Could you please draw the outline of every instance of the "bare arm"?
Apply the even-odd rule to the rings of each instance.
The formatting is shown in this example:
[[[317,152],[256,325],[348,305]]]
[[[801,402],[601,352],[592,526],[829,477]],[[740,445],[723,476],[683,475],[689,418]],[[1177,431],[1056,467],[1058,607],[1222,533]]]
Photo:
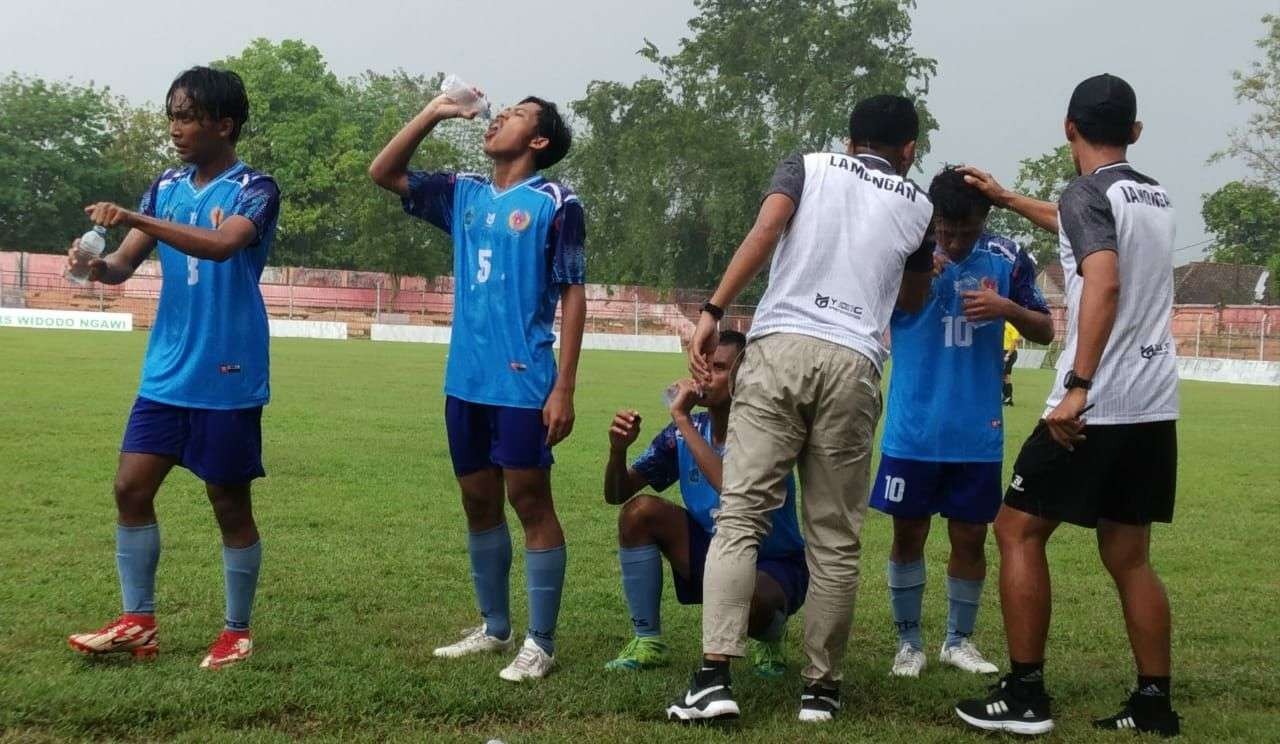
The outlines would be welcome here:
[[[185,225],[159,219],[129,210],[109,202],[100,202],[86,207],[85,212],[95,224],[110,227],[121,225],[131,228],[130,233],[141,232],[151,239],[151,248],[159,240],[192,257],[222,262],[228,259],[240,250],[252,244],[258,239],[257,228],[253,221],[241,215],[231,215],[216,229]]]
[[[556,382],[544,406],[543,420],[548,429],[548,444],[553,446],[569,436],[572,430],[575,418],[573,397],[576,387],[576,378],[585,324],[586,303],[584,286],[579,284],[563,286],[561,301],[562,316],[561,323],[559,364]]]
[[[1011,302],[1011,306],[1005,316],[1006,321],[1011,323],[1020,335],[1035,343],[1045,345],[1050,344],[1054,338],[1054,329],[1052,317],[1050,313],[1032,310]]]
[[[796,205],[789,196],[775,192],[764,199],[755,222],[735,253],[710,302],[722,308],[727,308],[767,263],[796,210]],[[700,318],[689,347],[690,369],[696,379],[708,379],[710,372],[710,357],[718,343],[718,321],[704,313]]]
[[[644,477],[634,469],[627,466],[627,449],[639,437],[641,421],[639,413],[633,410],[623,410],[616,413],[609,430],[610,452],[605,470],[604,485],[604,497],[607,504],[619,505],[625,502],[641,490],[647,483]]]
[[[927,301],[933,278],[933,274],[928,272],[918,272],[910,270],[905,270],[897,299],[896,308],[909,313],[916,313],[922,309]]]
[[[369,167],[368,174],[375,184],[402,197],[409,195],[408,173],[410,161],[419,146],[439,122],[453,118],[474,118],[477,112],[464,113],[461,108],[446,96],[441,95],[431,101],[422,111],[406,124],[378,154]]]
[[[1077,345],[1073,368],[1078,376],[1091,380],[1098,368],[1104,350],[1111,334],[1116,316],[1120,291],[1117,253],[1113,250],[1100,250],[1087,255],[1080,266],[1083,282],[1078,319]]]
[[[990,174],[972,166],[962,166],[958,170],[964,174],[966,183],[976,188],[991,200],[995,205],[1015,212],[1044,230],[1056,233],[1059,229],[1057,204],[1015,193],[1001,186]]]

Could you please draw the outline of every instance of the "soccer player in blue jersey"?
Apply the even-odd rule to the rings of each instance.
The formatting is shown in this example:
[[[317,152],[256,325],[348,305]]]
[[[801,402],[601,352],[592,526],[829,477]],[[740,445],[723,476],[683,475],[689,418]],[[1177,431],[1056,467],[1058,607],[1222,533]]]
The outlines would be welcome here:
[[[161,547],[153,499],[170,470],[180,464],[204,481],[222,535],[226,598],[226,626],[200,665],[212,670],[247,659],[253,650],[249,624],[263,550],[251,506],[251,482],[262,475],[260,415],[269,398],[268,319],[258,283],[270,251],[279,213],[279,191],[274,180],[239,161],[235,147],[250,110],[242,80],[233,72],[197,66],[180,74],[165,97],[171,140],[185,166],[165,171],[146,191],[136,212],[105,202],[85,208],[91,220],[100,226],[129,228],[118,250],[89,264],[91,279],[117,285],[129,279],[143,260],[157,248],[163,274],[162,291],[143,366],[141,385],[126,426],[114,487],[117,509],[116,558],[123,598],[123,614],[99,630],[69,637],[71,647],[87,655],[126,651],[141,659],[158,653],[153,585]],[[69,252],[69,265],[79,260],[74,244]]]
[[[450,234],[454,245],[454,318],[445,379],[447,438],[466,516],[472,576],[482,623],[456,643],[434,650],[437,657],[458,657],[481,652],[510,651],[515,645],[509,606],[509,575],[513,550],[504,512],[504,494],[524,528],[529,619],[527,636],[516,658],[499,675],[509,681],[543,678],[555,665],[554,639],[566,565],[565,538],[553,505],[550,481],[551,448],[570,435],[574,419],[573,396],[585,317],[583,208],[573,191],[539,174],[566,156],[572,136],[553,103],[532,96],[498,114],[484,134],[483,150],[493,163],[491,176],[409,170],[410,160],[422,140],[443,120],[476,116],[443,94],[432,101],[392,139],[370,166],[370,177],[380,186],[401,196],[405,211]],[[562,307],[559,370],[552,351],[557,303]]]
[[[663,555],[671,565],[677,599],[683,604],[702,604],[703,567],[715,528],[714,514],[719,510],[724,450],[731,400],[731,382],[747,339],[737,331],[721,331],[717,348],[711,360],[711,380],[700,390],[691,380],[682,381],[670,408],[672,421],[628,468],[626,450],[640,435],[640,416],[633,410],[618,411],[610,427],[610,455],[605,473],[604,494],[608,504],[623,504],[619,517],[619,557],[624,591],[635,635],[618,657],[605,666],[612,670],[638,670],[667,664],[668,648],[661,634],[660,609]],[[757,674],[773,678],[784,673],[783,637],[788,617],[802,606],[809,582],[804,547],[797,520],[794,479],[787,475],[785,503],[772,514],[772,527],[760,546],[748,624],[749,654]],[[661,492],[678,481],[684,508],[654,495],[638,493],[647,486]],[[706,407],[704,412],[691,413],[696,402]]]
[[[1049,344],[1054,335],[1050,312],[1035,284],[1035,264],[1012,240],[984,231],[991,203],[957,171],[947,167],[934,178],[928,191],[934,207],[935,273],[926,306],[918,312],[895,310],[890,323],[893,359],[881,460],[870,504],[893,518],[894,534],[888,571],[892,611],[900,642],[891,670],[894,676],[918,677],[926,664],[921,627],[922,600],[926,582],[924,547],[935,513],[947,518],[950,549],[947,584],[949,608],[946,634],[939,661],[971,673],[996,673],[971,641],[986,571],[984,549],[988,527],[1000,508],[1003,449],[1002,391],[1004,324],[1010,324],[1032,341]]]

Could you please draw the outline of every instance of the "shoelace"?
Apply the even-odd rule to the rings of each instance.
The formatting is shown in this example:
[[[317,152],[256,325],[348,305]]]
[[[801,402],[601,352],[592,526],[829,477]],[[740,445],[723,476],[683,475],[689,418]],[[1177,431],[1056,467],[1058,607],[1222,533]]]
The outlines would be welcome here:
[[[515,665],[519,668],[532,668],[537,660],[537,652],[533,649],[525,647],[521,650],[515,661]]]
[[[226,656],[238,651],[237,644],[241,638],[226,633],[222,633],[218,638],[209,653],[215,657]]]

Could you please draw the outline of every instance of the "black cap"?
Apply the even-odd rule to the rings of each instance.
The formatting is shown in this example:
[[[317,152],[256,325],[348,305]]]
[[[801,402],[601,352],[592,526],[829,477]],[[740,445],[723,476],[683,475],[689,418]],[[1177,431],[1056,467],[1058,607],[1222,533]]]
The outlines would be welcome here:
[[[1121,78],[1108,74],[1100,74],[1087,79],[1076,86],[1069,103],[1067,118],[1079,125],[1090,125],[1103,130],[1128,132],[1136,121],[1137,109],[1136,96],[1132,87]]]

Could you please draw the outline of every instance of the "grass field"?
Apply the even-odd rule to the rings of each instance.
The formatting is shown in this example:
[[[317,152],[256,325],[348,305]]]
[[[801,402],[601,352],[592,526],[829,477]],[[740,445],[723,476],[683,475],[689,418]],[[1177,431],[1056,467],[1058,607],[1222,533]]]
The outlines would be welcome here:
[[[972,740],[950,713],[955,699],[982,691],[982,681],[932,664],[918,683],[886,677],[894,647],[884,579],[890,525],[880,514],[868,520],[863,584],[846,672],[847,710],[835,724],[817,730],[796,724],[797,675],[765,683],[741,668],[735,679],[746,718],[731,732],[677,728],[660,720],[662,706],[681,690],[698,650],[700,614],[664,594],[664,623],[675,661],[670,669],[636,675],[603,674],[601,667],[629,637],[615,554],[615,508],[604,505],[600,490],[608,418],[620,406],[640,408],[650,436],[663,421],[659,391],[684,368],[677,355],[586,352],[582,365],[575,433],[558,451],[554,485],[571,552],[559,637],[561,669],[543,684],[516,687],[495,677],[505,658],[444,662],[430,658],[431,649],[474,621],[461,514],[445,446],[440,388],[445,349],[437,346],[291,340],[273,341],[273,400],[264,418],[268,476],[254,493],[266,555],[254,624],[258,654],[247,664],[221,673],[200,672],[196,665],[221,625],[223,598],[217,532],[199,482],[176,469],[157,500],[164,542],[158,582],[162,656],[152,664],[82,659],[65,648],[65,634],[94,627],[118,612],[110,488],[120,436],[135,387],[146,335],[3,330],[0,336],[0,741],[109,740],[280,741],[307,736],[331,740],[558,742],[562,741],[931,742]],[[1189,741],[1280,741],[1280,390],[1184,382],[1178,522],[1157,529],[1154,553],[1172,596],[1175,615],[1175,696]],[[1111,714],[1133,681],[1117,600],[1097,561],[1091,532],[1063,528],[1051,548],[1056,600],[1048,673],[1059,725],[1052,741],[1128,740],[1114,735],[1094,738],[1086,726],[1090,714]],[[1037,418],[1050,373],[1018,371],[1018,405],[1007,414],[1008,452],[1012,455]],[[932,541],[924,633],[931,648],[940,641],[945,611],[945,540]],[[994,660],[1005,660],[993,581],[989,585],[976,639]],[[523,568],[517,543],[513,606],[517,628],[524,622]],[[789,652],[797,663],[800,648],[793,632]]]

